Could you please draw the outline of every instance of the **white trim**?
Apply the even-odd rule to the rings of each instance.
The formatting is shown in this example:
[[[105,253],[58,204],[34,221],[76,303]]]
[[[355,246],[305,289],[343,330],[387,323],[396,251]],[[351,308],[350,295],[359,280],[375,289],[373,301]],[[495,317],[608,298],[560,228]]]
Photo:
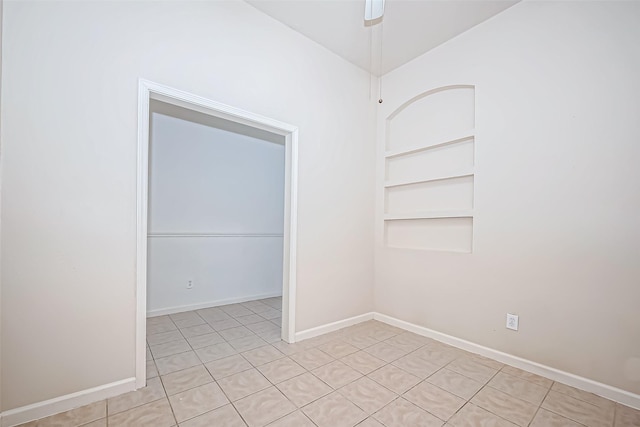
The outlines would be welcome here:
[[[283,279],[284,283],[283,292],[283,310],[281,336],[284,342],[295,343],[295,334],[297,286],[297,244],[298,192],[298,130],[296,127],[285,139],[285,163],[291,167],[285,167],[285,188],[290,190],[285,192],[285,221],[283,245],[284,251]]]
[[[277,120],[221,103],[206,98],[164,85],[152,82],[144,79],[140,79],[139,83],[148,89],[149,97],[152,99],[191,110],[197,111],[202,113],[263,130],[283,136],[287,136],[297,131],[297,127]]]
[[[327,324],[312,328],[296,333],[296,342],[308,339],[328,333],[364,322],[369,320],[373,320],[376,313],[372,312],[367,313]]]
[[[389,316],[375,312],[373,319],[427,337],[437,340],[464,350],[484,356],[515,367],[550,379],[603,397],[640,410],[640,395],[636,394],[586,378],[544,365],[468,341],[442,333]]]
[[[296,333],[296,341],[301,341],[328,333],[347,327],[370,320],[376,320],[422,336],[428,337],[464,350],[490,358],[506,364],[553,380],[603,397],[633,408],[640,409],[640,395],[636,394],[583,377],[509,354],[449,335],[386,315],[376,312],[371,312],[349,318],[312,328]]]
[[[132,391],[136,388],[136,378],[129,378],[107,384],[40,402],[6,411],[1,414],[1,427],[10,427],[64,412],[82,406]]]
[[[148,164],[149,144],[149,107],[151,98],[160,101],[271,132],[285,137],[285,207],[283,253],[283,298],[282,339],[288,342],[295,342],[295,325],[297,230],[298,127],[246,111],[144,79],[140,79],[138,94],[138,163],[137,186],[137,222],[136,291],[136,388],[144,387],[146,380],[146,351],[147,245]]]
[[[211,301],[204,303],[186,305],[170,307],[147,311],[147,317],[154,317],[171,314],[181,313],[181,312],[197,310],[215,307],[223,305],[239,303],[249,301],[276,297],[280,297],[281,293],[272,293],[268,294],[261,294],[245,297],[231,298]]]
[[[136,388],[143,388],[146,383],[146,314],[147,288],[146,284],[147,270],[147,259],[148,179],[149,130],[150,115],[149,108],[151,88],[140,80],[138,95],[138,125],[137,158],[138,164],[136,204],[137,213],[136,230],[136,320],[135,364]]]

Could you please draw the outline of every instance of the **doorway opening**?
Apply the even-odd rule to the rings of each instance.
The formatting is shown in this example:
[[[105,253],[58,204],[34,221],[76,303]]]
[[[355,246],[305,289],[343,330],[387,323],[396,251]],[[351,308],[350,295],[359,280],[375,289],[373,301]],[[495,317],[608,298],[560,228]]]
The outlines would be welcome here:
[[[298,129],[294,126],[213,101],[199,96],[145,80],[139,81],[138,127],[138,164],[137,205],[136,318],[136,388],[144,387],[146,382],[146,369],[147,347],[146,336],[148,309],[148,278],[149,196],[149,177],[151,122],[152,105],[163,105],[171,109],[190,112],[211,123],[222,124],[229,129],[244,129],[244,134],[267,136],[263,139],[279,142],[284,145],[284,207],[282,241],[282,308],[281,339],[289,343],[294,342],[295,332],[296,239],[297,209],[297,145]]]

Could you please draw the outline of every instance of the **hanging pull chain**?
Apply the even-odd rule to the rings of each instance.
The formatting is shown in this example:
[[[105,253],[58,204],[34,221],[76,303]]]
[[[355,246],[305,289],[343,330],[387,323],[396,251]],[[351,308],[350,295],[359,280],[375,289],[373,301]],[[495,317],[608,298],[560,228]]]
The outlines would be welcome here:
[[[382,92],[382,71],[383,49],[383,32],[384,24],[382,21],[380,24],[380,36],[379,59],[378,69],[379,89],[379,99],[378,101],[380,104],[383,103]]]
[[[369,68],[369,100],[371,100],[373,90],[372,85],[373,62],[373,39],[372,34],[373,30],[372,26],[369,26],[369,65],[368,70]]]

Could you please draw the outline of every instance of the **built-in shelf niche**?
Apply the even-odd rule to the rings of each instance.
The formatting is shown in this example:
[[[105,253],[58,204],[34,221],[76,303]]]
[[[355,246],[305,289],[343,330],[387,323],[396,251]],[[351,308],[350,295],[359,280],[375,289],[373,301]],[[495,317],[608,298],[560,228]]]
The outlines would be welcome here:
[[[444,218],[430,218],[400,219],[386,222],[385,236],[386,246],[393,248],[399,248],[467,253],[472,252],[473,217],[446,217]]]
[[[385,215],[422,212],[441,211],[463,211],[470,212],[473,208],[473,185],[474,177],[470,175],[461,177],[436,180],[413,184],[394,186],[385,189]]]
[[[399,248],[470,253],[473,247],[473,217],[475,138],[475,87],[467,85],[458,85],[439,88],[421,94],[408,101],[391,114],[386,122],[384,202],[384,224],[385,246],[392,248]]]
[[[386,176],[387,182],[414,182],[427,179],[444,178],[458,175],[465,172],[472,173],[474,164],[474,138],[470,137],[461,140],[432,147],[431,146],[402,155],[397,155],[386,159]]]

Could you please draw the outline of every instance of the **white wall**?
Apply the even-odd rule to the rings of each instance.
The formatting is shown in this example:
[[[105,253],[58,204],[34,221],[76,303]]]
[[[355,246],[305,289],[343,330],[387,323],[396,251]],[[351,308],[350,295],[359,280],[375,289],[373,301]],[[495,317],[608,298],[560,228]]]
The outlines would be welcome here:
[[[3,17],[4,1],[0,0],[0,100],[2,97],[2,60],[3,32],[2,28],[3,24]],[[1,327],[2,319],[2,314],[1,316],[2,306],[1,302],[2,294],[2,276],[0,272],[0,411],[2,407],[2,365],[1,361],[2,355],[2,340],[1,336],[2,326]],[[0,136],[0,194],[1,196],[2,188],[1,170],[2,146],[2,142]],[[0,237],[1,235],[1,215],[0,217]],[[1,197],[0,195],[0,211],[1,211]],[[0,116],[1,114],[1,102],[0,104]],[[0,251],[0,260],[1,258],[1,249]],[[0,266],[0,270],[1,272],[1,264]]]
[[[182,109],[184,114],[176,114],[164,103],[152,109],[149,172],[149,197],[147,310],[151,314],[200,308],[253,297],[282,295],[284,200],[284,138],[278,143],[215,127],[199,114]],[[187,289],[189,280],[193,286]]]
[[[640,393],[640,285],[640,166],[640,97],[640,2],[529,2],[525,1],[383,77],[385,99],[379,114],[375,310],[435,330],[636,393]],[[384,122],[402,104],[424,91],[451,84],[475,84],[475,157],[473,254],[463,254],[385,248],[383,238]],[[505,314],[509,311],[520,315],[520,331],[505,330]]]
[[[132,377],[134,373],[135,293],[137,89],[140,77],[299,126],[299,205],[297,275],[297,330],[303,330],[372,310],[374,173],[375,155],[372,126],[374,104],[369,98],[369,75],[243,2],[46,2],[5,1],[1,133],[3,146],[2,169],[2,333],[3,411]]]

